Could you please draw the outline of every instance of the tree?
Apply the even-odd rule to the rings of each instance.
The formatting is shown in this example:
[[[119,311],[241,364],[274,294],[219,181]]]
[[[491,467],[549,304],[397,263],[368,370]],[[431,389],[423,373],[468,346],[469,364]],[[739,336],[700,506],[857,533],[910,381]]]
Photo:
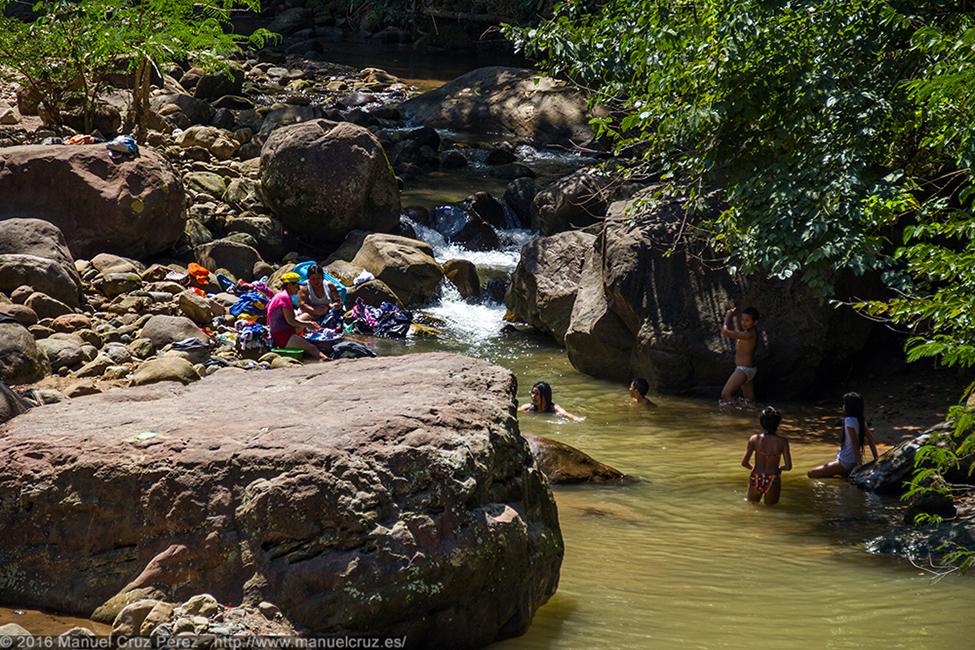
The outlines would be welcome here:
[[[260,11],[260,0],[220,0],[205,2],[186,0],[64,0],[34,5],[35,20],[4,17],[4,11],[14,0],[0,0],[0,53],[5,59],[4,63],[14,68],[46,108],[49,121],[56,126],[62,126],[62,112],[67,98],[80,94],[88,128],[98,95],[103,90],[106,77],[121,66],[133,73],[132,101],[126,126],[135,132],[138,140],[144,140],[149,116],[149,94],[153,77],[159,77],[166,64],[190,58],[207,70],[228,70],[227,57],[248,45],[261,46],[273,35],[263,28],[248,36],[235,34],[229,29],[232,12],[240,10]]]
[[[863,314],[907,331],[908,359],[933,358],[948,366],[975,367],[975,9],[970,2],[875,0],[604,0],[565,0],[552,19],[533,29],[506,27],[520,49],[540,61],[545,72],[572,80],[613,113],[593,123],[622,155],[636,156],[645,169],[658,173],[696,197],[717,187],[729,208],[706,224],[706,234],[726,253],[729,266],[778,277],[798,276],[828,298],[838,270],[881,273],[893,297],[855,305]],[[922,448],[908,495],[934,489],[927,479],[970,465],[975,455],[975,409],[967,402],[951,409],[954,432]],[[963,566],[975,564],[971,549],[956,549],[948,557]]]
[[[118,29],[115,37],[121,50],[131,57],[130,67],[134,70],[133,97],[129,118],[129,124],[140,141],[144,139],[149,115],[149,93],[153,74],[160,75],[165,64],[179,61],[191,56],[197,64],[207,69],[227,69],[227,56],[239,52],[243,45],[261,46],[274,35],[264,29],[259,29],[249,36],[236,35],[228,29],[232,12],[236,10],[260,11],[260,0],[217,0],[203,3],[193,0],[144,0],[132,2],[125,0],[84,0],[101,3]]]

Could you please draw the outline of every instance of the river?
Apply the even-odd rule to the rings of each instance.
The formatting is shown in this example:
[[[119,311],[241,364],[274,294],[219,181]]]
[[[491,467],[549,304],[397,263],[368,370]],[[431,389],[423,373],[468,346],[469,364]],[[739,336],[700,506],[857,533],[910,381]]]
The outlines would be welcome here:
[[[754,415],[720,413],[714,401],[654,395],[658,409],[633,408],[626,387],[575,372],[561,349],[542,337],[504,331],[503,305],[466,303],[449,287],[440,304],[426,311],[444,320],[444,339],[373,343],[384,355],[445,349],[484,358],[510,369],[518,377],[520,403],[525,403],[531,383],[542,379],[553,385],[555,401],[586,419],[578,424],[555,417],[521,414],[521,430],[570,443],[638,480],[616,485],[563,486],[554,488],[566,550],[558,593],[539,612],[526,635],[494,645],[500,649],[611,648],[970,648],[975,631],[971,608],[975,584],[970,578],[953,576],[938,582],[903,559],[867,554],[864,543],[897,523],[902,515],[896,500],[868,494],[844,482],[809,480],[804,470],[833,457],[836,447],[819,442],[793,442],[794,471],[784,477],[781,503],[772,509],[745,501],[748,472],[739,465],[747,437],[758,430]],[[419,235],[431,243],[439,260],[465,256],[491,275],[513,271],[519,245],[529,233],[512,233],[507,251],[471,252],[445,244],[435,233],[419,228]],[[780,403],[784,416],[823,407]]]
[[[505,331],[501,304],[467,304],[448,286],[441,303],[426,311],[444,321],[444,338],[370,342],[382,355],[446,349],[490,360],[512,370],[519,380],[519,399],[524,403],[531,383],[541,379],[553,384],[556,401],[586,419],[577,423],[541,415],[522,415],[521,430],[566,442],[623,471],[637,480],[620,484],[554,488],[566,550],[559,591],[537,614],[527,634],[492,646],[499,649],[794,648],[971,648],[975,637],[975,617],[971,616],[975,581],[954,575],[938,582],[901,559],[867,554],[864,543],[895,523],[901,515],[896,502],[865,493],[841,481],[815,481],[805,478],[804,469],[832,457],[836,448],[820,443],[793,443],[795,470],[784,477],[781,504],[771,509],[745,501],[747,471],[738,465],[748,436],[757,430],[753,416],[719,413],[714,402],[656,395],[657,410],[631,408],[625,386],[591,378],[572,369],[561,349],[542,337]],[[480,189],[499,194],[505,185],[476,167],[463,173],[430,175],[404,191],[403,205],[429,205],[458,200]],[[433,232],[419,229],[442,262],[456,256],[473,260],[484,276],[511,273],[528,232],[507,233],[505,250],[475,253],[447,244]],[[84,621],[0,609],[0,624],[15,621],[36,632],[59,631]],[[538,158],[535,162],[543,178],[581,162],[523,151]],[[363,62],[361,52],[347,52],[345,63],[385,65],[371,45],[371,61]],[[779,404],[786,417],[807,406]]]

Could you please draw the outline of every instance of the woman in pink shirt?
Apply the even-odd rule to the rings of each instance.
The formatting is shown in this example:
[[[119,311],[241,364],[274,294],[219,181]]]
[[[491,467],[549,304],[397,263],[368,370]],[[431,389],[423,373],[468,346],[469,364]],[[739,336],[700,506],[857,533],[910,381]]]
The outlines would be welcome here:
[[[294,297],[298,296],[300,277],[295,273],[286,273],[281,278],[283,290],[276,294],[267,305],[267,322],[273,343],[276,348],[291,348],[304,350],[306,354],[320,360],[329,360],[312,342],[300,336],[300,332],[306,329],[310,329],[315,326],[298,320],[295,315]]]

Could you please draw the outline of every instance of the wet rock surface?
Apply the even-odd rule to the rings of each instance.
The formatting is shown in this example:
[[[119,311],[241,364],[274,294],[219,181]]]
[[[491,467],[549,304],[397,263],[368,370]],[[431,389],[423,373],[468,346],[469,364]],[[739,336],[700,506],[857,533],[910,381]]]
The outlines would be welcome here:
[[[587,454],[569,445],[546,437],[524,434],[533,455],[541,470],[552,484],[595,482],[617,481],[624,478],[624,474],[618,470],[594,459]]]
[[[411,647],[474,647],[523,632],[536,608],[555,591],[563,547],[551,494],[518,429],[514,413],[515,382],[509,372],[484,362],[441,353],[395,358],[336,362],[255,375],[230,370],[186,387],[171,383],[108,392],[21,414],[0,428],[0,511],[6,530],[0,545],[4,580],[0,581],[0,600],[85,615],[124,593],[176,602],[206,590],[221,602],[276,605],[297,628],[316,634],[356,633],[406,635]],[[285,403],[342,404],[329,418],[310,417],[306,410],[278,408]],[[33,551],[56,546],[57,555]]]

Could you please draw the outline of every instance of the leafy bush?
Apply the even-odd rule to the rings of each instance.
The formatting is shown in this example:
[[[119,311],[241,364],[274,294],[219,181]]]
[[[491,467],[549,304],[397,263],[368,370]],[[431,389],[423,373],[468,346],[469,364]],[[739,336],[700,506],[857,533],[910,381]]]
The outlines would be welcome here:
[[[272,34],[260,29],[250,36],[237,35],[227,30],[232,12],[241,9],[260,11],[260,0],[219,0],[201,3],[193,0],[87,0],[38,3],[34,8],[37,18],[31,21],[6,16],[5,11],[15,0],[0,0],[0,54],[4,57],[3,64],[15,69],[45,107],[48,120],[56,126],[63,124],[61,115],[67,96],[81,92],[88,126],[97,96],[104,88],[105,78],[123,61],[134,74],[132,103],[127,126],[135,131],[139,140],[144,138],[148,116],[150,81],[165,64],[191,58],[204,68],[219,69],[226,66],[226,57],[246,45],[262,45]]]

